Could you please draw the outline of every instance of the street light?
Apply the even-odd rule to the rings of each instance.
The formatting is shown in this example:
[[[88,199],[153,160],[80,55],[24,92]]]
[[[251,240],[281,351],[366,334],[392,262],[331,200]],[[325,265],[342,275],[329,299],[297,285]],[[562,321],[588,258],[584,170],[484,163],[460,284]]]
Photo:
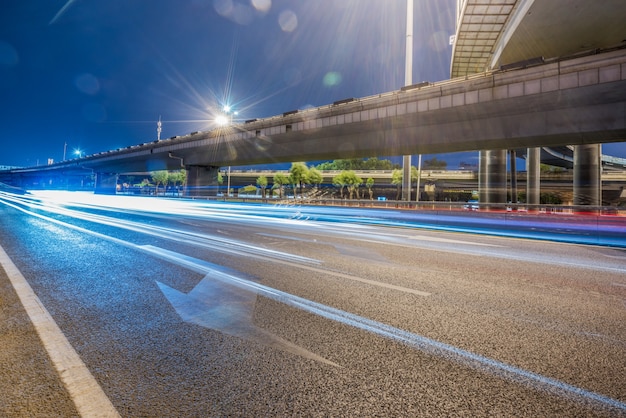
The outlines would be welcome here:
[[[83,154],[82,150],[78,149],[74,149],[74,154],[78,157],[76,158],[81,158],[82,156],[82,152]]]
[[[229,125],[229,119],[227,115],[219,115],[215,118],[215,122],[220,126],[225,126]]]
[[[405,86],[412,85],[413,43],[413,0],[407,0],[406,4],[407,8],[406,41],[405,70]],[[403,166],[402,195],[404,201],[411,201],[411,155],[403,155]],[[417,194],[419,201],[419,188]]]
[[[229,105],[224,105],[222,109],[224,113],[216,117],[215,121],[218,125],[222,127],[231,125],[233,120],[233,116],[239,113],[235,111],[232,111],[232,107]],[[230,173],[232,167],[228,166],[227,181],[227,196],[230,197]]]
[[[232,124],[233,120],[233,115],[238,115],[238,111],[232,111],[232,107],[229,105],[224,105],[222,109],[224,113],[219,115],[215,118],[215,122],[220,126],[227,126]]]

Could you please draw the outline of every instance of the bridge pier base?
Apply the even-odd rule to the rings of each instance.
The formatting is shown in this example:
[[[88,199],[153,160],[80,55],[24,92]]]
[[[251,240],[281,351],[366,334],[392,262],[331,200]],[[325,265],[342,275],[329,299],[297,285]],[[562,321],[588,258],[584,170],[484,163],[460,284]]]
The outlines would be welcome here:
[[[115,195],[117,190],[118,173],[103,173],[97,172],[95,179],[95,188],[94,193],[104,195]]]
[[[482,150],[479,155],[479,202],[482,204],[505,204],[507,201],[507,175],[506,168],[507,150]]]
[[[526,168],[527,172],[526,199],[526,203],[530,205],[536,205],[540,204],[540,164],[541,148],[539,147],[527,148]]]
[[[602,204],[601,195],[601,144],[586,144],[584,145],[578,145],[574,146],[573,205],[587,205],[598,206]]]
[[[219,167],[214,166],[186,165],[187,175],[187,183],[185,191],[185,195],[191,197],[208,196],[212,186],[218,186],[218,179]]]
[[[509,152],[510,175],[511,183],[511,200],[510,198],[511,203],[517,204],[518,202],[517,176],[516,160],[517,156],[516,150],[511,149]]]

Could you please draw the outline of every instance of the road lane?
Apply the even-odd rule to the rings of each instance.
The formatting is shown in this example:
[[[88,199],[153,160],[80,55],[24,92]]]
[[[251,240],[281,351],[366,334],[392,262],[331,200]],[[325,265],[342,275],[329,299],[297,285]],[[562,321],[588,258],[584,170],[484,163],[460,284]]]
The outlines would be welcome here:
[[[117,412],[76,352],[65,337],[23,276],[4,251],[0,247],[0,263],[17,294],[21,303],[30,319],[53,364],[79,413],[83,416],[119,417]]]
[[[88,212],[115,218],[103,224],[58,214],[54,217],[115,239],[105,240],[3,208],[1,242],[16,261],[122,416],[168,412],[175,415],[271,414],[336,414],[441,415],[459,413],[519,415],[582,414],[623,415],[625,358],[624,303],[626,292],[618,284],[624,284],[624,254],[620,250],[411,230],[325,224],[320,222],[258,218],[253,208],[238,208],[233,218],[228,207],[201,206],[191,201],[185,216],[164,213],[147,215],[88,208]],[[157,281],[186,294],[202,281],[205,275],[116,244],[117,240],[137,246],[149,245],[221,266],[261,285],[433,341],[583,390],[577,397],[519,384],[484,367],[473,368],[457,360],[403,344],[260,295],[255,298],[252,319],[254,325],[340,366],[336,367],[250,340],[182,321],[160,290]],[[146,235],[146,228],[121,229],[120,223],[139,220],[164,236]],[[429,296],[403,292],[400,288],[419,290]],[[567,260],[577,261],[577,265],[566,268]],[[365,279],[358,283],[345,276]],[[289,254],[288,262],[279,254]]]

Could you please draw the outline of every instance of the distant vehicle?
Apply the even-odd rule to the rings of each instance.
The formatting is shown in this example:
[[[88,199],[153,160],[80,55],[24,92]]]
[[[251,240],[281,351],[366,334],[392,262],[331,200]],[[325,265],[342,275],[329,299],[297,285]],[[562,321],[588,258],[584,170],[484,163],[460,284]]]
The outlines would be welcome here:
[[[468,200],[467,204],[463,206],[464,210],[466,210],[475,211],[479,209],[479,201],[477,200]]]

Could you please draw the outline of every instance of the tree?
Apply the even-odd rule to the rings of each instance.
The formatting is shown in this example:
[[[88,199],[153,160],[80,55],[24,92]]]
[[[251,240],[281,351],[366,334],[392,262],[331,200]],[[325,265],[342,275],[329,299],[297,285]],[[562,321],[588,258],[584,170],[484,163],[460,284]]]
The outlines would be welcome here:
[[[394,166],[390,160],[379,160],[376,156],[365,160],[361,159],[340,159],[329,162],[322,163],[316,166],[317,169],[322,170],[390,170],[394,168]]]
[[[334,176],[332,181],[334,186],[338,187],[340,191],[340,198],[344,199],[343,198],[343,190],[346,184],[345,180],[345,176],[344,172],[343,172],[339,174],[335,176]]]
[[[158,170],[160,171],[151,172],[151,176],[152,180],[155,185],[155,195],[158,195],[158,188],[161,183],[165,188],[168,184],[169,174],[167,170]]]
[[[144,178],[139,185],[138,185],[141,191],[141,194],[147,194],[150,192],[144,192],[143,188],[148,188],[149,191],[150,180],[146,178]]]
[[[420,173],[416,166],[411,166],[411,182],[415,182],[416,186],[416,193],[419,198],[420,188],[418,182],[418,181],[420,177]]]
[[[357,176],[355,172],[351,170],[343,171],[339,174],[333,178],[333,184],[340,189],[340,197],[343,198],[343,191],[344,187],[347,187],[349,194],[349,198],[352,199],[356,193],[358,198],[358,187],[364,182],[361,178]]]
[[[300,190],[300,194],[302,197],[302,191],[304,183],[308,182],[308,174],[309,170],[307,166],[302,162],[298,162],[296,163],[292,163],[290,170],[291,184],[295,186],[299,184]],[[296,196],[296,190],[294,186],[294,199]]]
[[[289,180],[288,176],[283,173],[276,173],[273,178],[273,188],[278,188],[279,190],[279,196],[282,200],[283,194],[283,187],[285,184],[289,184]]]
[[[553,166],[542,163],[540,165],[540,172],[543,173],[562,173],[567,171],[565,168],[561,167]]]
[[[389,160],[380,160],[375,157],[367,159],[363,162],[362,169],[367,170],[391,170],[394,168],[392,162]]]
[[[179,187],[177,187],[177,191],[179,191],[181,187],[184,188],[186,184],[187,178],[187,171],[183,169],[169,173],[168,174],[168,182],[173,184]]]
[[[262,175],[258,177],[256,183],[261,189],[262,193],[262,198],[265,198],[265,193],[268,182],[267,177],[263,175]]]
[[[224,178],[221,171],[218,170],[217,177],[216,179],[218,184],[218,194],[219,192],[219,186],[223,184],[224,180]],[[229,192],[226,193],[229,194]]]
[[[249,185],[242,187],[238,192],[242,194],[255,194],[256,196],[257,189],[258,188],[254,185]]]
[[[373,192],[372,188],[374,184],[375,183],[373,178],[371,177],[369,177],[366,181],[366,187],[367,187],[370,200],[373,200]]]
[[[348,189],[349,193],[349,199],[353,199],[356,192],[356,194],[358,199],[358,187],[364,182],[361,178],[357,176],[355,172],[350,170],[343,173],[344,177],[344,181]]]
[[[433,170],[439,170],[446,169],[447,165],[447,162],[442,160],[438,160],[435,155],[433,158],[428,160],[424,160],[424,169]]]
[[[391,184],[396,185],[397,189],[396,200],[399,200],[400,196],[400,188],[402,184],[403,180],[403,171],[399,169],[394,169],[392,173],[392,179]]]
[[[308,182],[313,185],[317,187],[323,182],[323,177],[322,173],[318,170],[314,168],[310,168],[308,172]]]

